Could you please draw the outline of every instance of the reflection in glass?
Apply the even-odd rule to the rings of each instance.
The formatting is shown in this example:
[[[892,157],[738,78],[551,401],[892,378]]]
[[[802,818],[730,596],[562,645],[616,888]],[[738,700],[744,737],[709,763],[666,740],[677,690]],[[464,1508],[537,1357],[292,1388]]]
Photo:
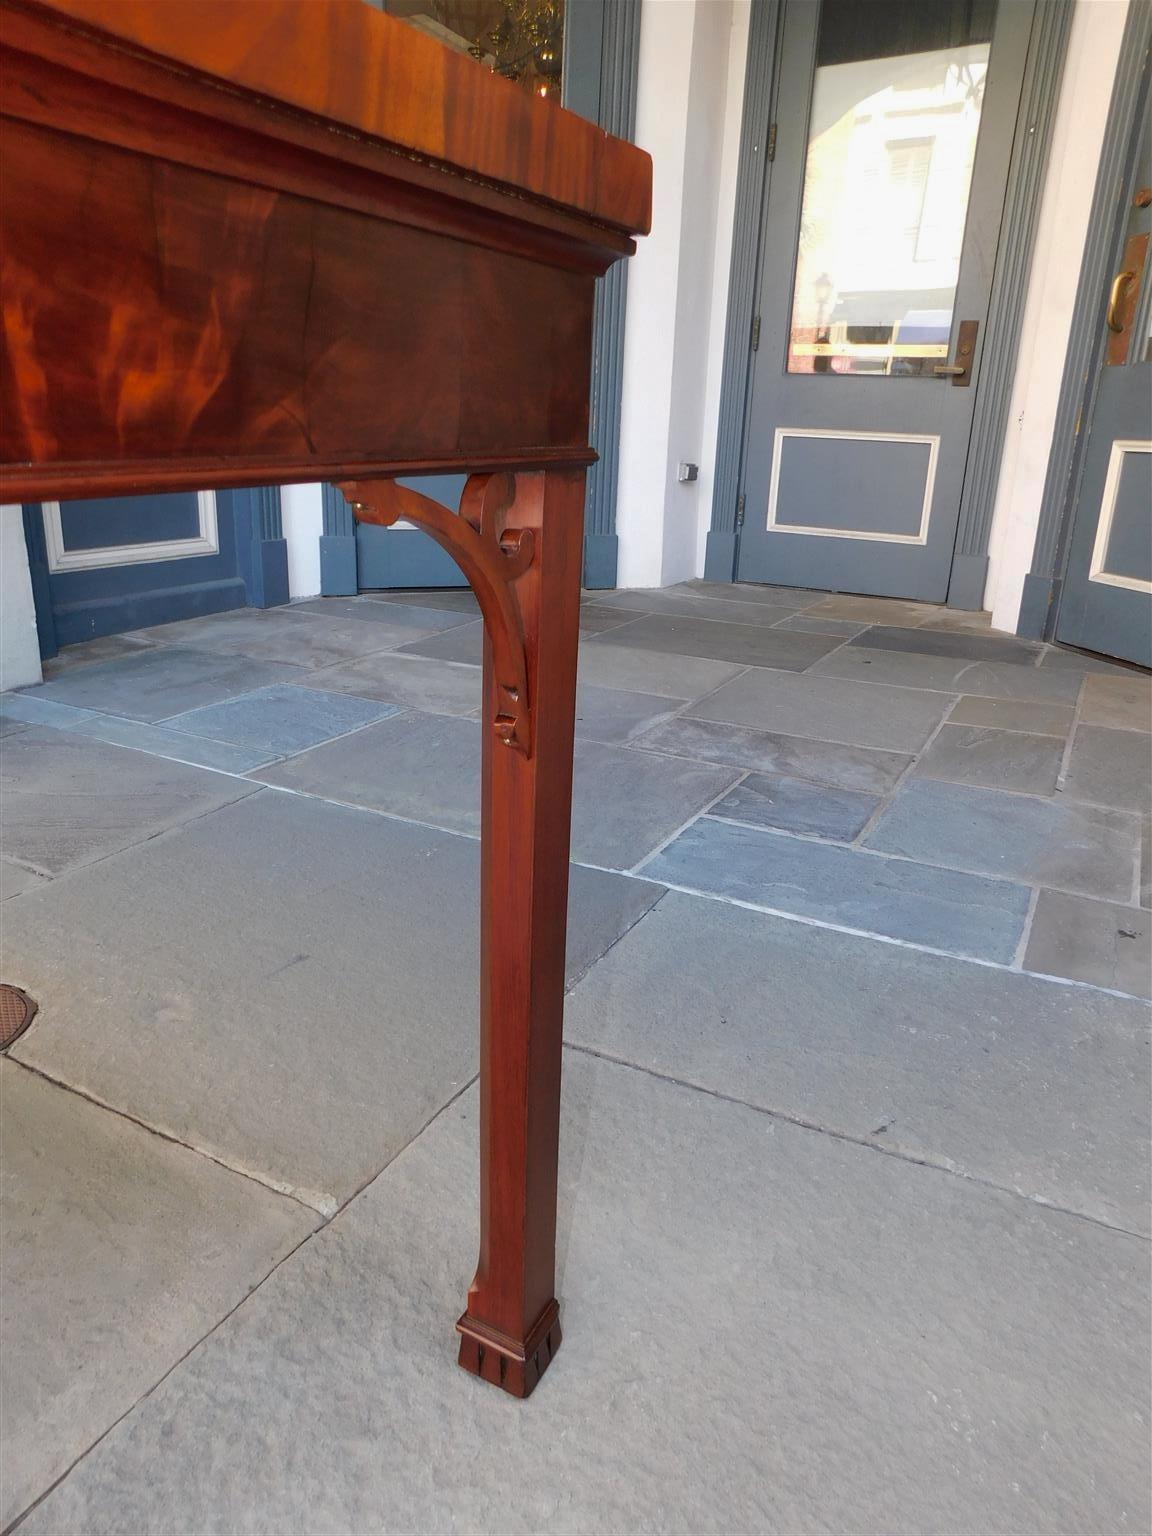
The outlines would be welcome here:
[[[822,8],[812,101],[788,359],[789,372],[931,376],[934,364],[947,360],[957,280],[987,71],[993,5],[980,0],[924,5],[921,0],[826,0]]]
[[[403,20],[459,52],[467,53],[493,71],[514,81],[531,94],[560,100],[561,88],[564,0],[367,0],[371,5]]]

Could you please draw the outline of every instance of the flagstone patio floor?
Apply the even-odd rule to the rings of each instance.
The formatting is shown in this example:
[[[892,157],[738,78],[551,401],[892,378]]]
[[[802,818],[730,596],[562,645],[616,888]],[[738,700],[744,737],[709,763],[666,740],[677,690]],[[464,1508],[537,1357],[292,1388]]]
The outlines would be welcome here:
[[[518,1405],[454,1368],[453,1328],[475,1260],[480,621],[469,592],[380,593],[214,615],[68,648],[39,687],[2,695],[3,979],[28,990],[41,1011],[1,1062],[3,1432],[0,1525],[30,1533],[670,1532],[1105,1533],[1148,1529],[1149,1059],[1152,683],[1147,672],[990,630],[987,619],[912,602],[694,582],[661,591],[589,593],[582,609],[559,1243],[565,1345],[532,1400]]]

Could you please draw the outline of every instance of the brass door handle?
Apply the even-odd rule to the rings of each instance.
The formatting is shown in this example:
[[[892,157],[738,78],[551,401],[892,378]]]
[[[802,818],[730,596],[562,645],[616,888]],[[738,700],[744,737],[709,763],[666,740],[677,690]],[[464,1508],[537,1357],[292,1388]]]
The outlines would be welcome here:
[[[967,388],[971,382],[970,370],[973,363],[979,326],[979,321],[967,320],[960,323],[957,330],[955,362],[936,364],[933,368],[934,377],[949,379],[954,387]]]
[[[1124,328],[1124,320],[1121,312],[1127,295],[1128,284],[1138,275],[1135,270],[1127,269],[1119,272],[1113,278],[1106,315],[1106,326],[1112,333],[1121,333]]]
[[[957,378],[963,377],[967,372],[967,366],[960,364],[939,364],[933,366],[933,372],[936,377]]]

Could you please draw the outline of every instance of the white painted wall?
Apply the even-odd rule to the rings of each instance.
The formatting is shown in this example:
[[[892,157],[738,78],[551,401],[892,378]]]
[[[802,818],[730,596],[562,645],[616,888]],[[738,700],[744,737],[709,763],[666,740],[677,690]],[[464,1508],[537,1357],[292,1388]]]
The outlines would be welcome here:
[[[1030,568],[1085,238],[1128,0],[1078,0],[1072,25],[1048,171],[1042,201],[990,540],[990,559],[985,601],[995,627],[1014,632],[1018,619],[1024,579]]]
[[[287,544],[289,591],[290,598],[314,597],[320,594],[320,572],[319,541],[323,525],[321,485],[315,483],[281,487],[282,529]]]
[[[42,679],[35,612],[20,505],[5,505],[0,508],[0,689],[18,688],[39,683]]]
[[[663,586],[703,572],[702,531],[710,512],[711,474],[730,251],[740,107],[749,12],[748,0],[643,0],[638,75],[636,141],[654,156],[653,230],[628,265],[628,302],[625,332],[617,527],[620,544],[618,583],[622,586]],[[681,460],[701,465],[701,478],[693,484],[677,483],[677,466]]]

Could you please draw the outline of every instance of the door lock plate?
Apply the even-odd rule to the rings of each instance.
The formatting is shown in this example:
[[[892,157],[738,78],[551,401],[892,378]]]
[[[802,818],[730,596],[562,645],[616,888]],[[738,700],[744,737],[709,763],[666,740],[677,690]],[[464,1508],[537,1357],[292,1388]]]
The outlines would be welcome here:
[[[953,386],[968,387],[971,382],[971,372],[979,326],[979,321],[965,321],[960,323],[957,333],[956,357],[953,363],[936,365],[933,370],[936,377],[950,378]]]

